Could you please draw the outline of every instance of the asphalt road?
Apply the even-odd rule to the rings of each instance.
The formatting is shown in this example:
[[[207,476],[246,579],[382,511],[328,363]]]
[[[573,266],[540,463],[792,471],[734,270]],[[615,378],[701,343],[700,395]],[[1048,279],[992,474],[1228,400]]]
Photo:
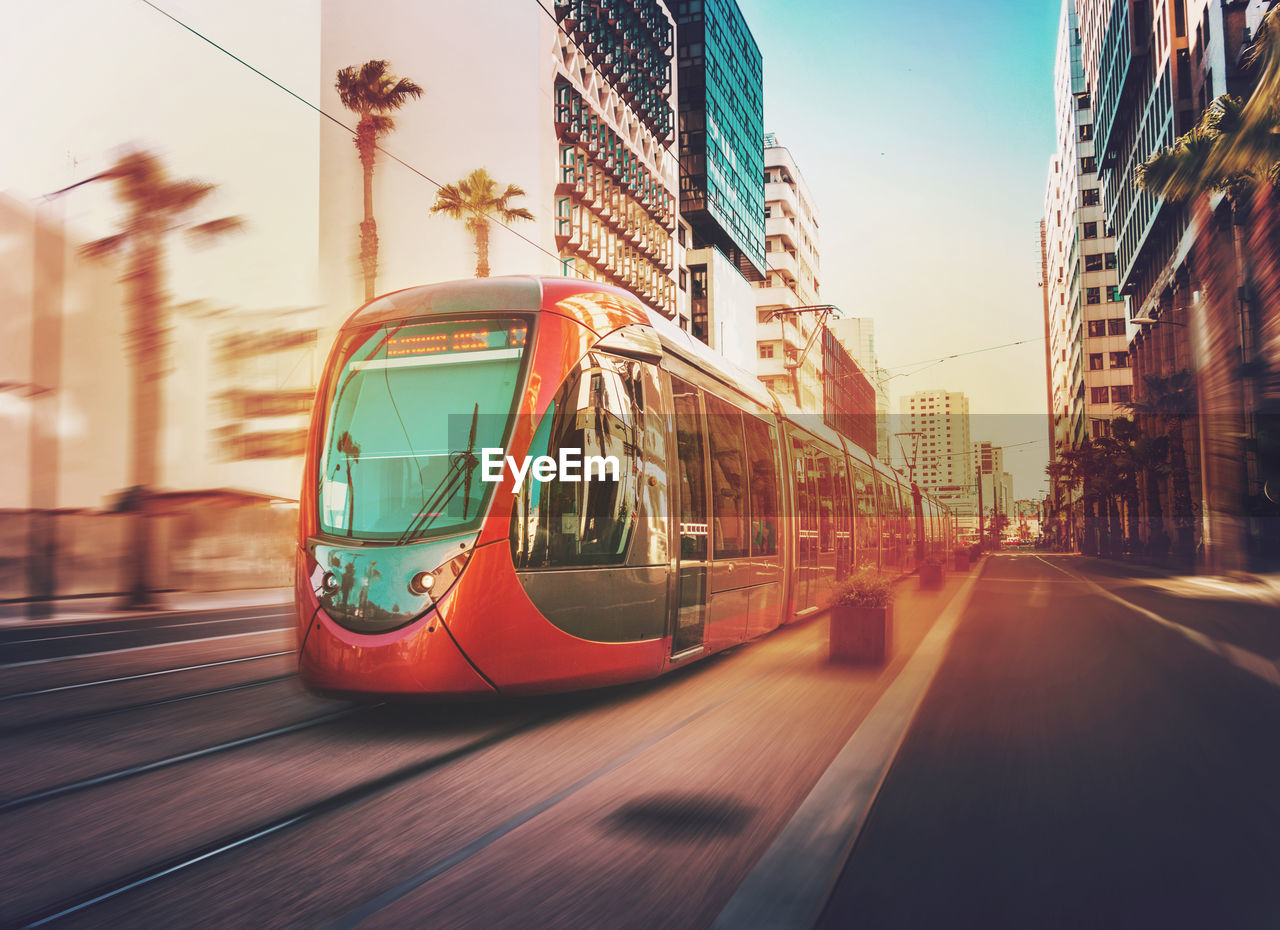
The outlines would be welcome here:
[[[820,926],[871,928],[1257,928],[1280,927],[1280,689],[1179,633],[1190,628],[1267,654],[1276,642],[1280,611],[1271,606],[1169,591],[1169,585],[1151,584],[1146,573],[1076,558],[1028,555],[992,557],[836,886]],[[1104,596],[1082,579],[1087,579],[1170,620],[1167,626]]]

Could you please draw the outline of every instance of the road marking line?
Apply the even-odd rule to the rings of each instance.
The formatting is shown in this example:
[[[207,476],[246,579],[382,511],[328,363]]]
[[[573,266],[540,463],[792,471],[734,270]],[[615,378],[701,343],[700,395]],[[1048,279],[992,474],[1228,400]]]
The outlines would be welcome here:
[[[712,930],[743,930],[766,927],[776,930],[810,930],[822,913],[866,820],[878,792],[944,656],[951,637],[982,573],[971,573],[896,678],[890,684],[795,813],[717,917]]]
[[[1181,635],[1192,643],[1230,662],[1239,668],[1275,686],[1280,687],[1280,664],[1257,654],[1223,641],[1214,639],[1198,631],[1175,622],[1117,595],[1090,579],[1076,574],[1036,555],[1041,562],[1089,586],[1102,596],[1126,607]]]
[[[143,646],[125,647],[97,652],[58,656],[12,663],[0,664],[0,670],[5,670],[60,661],[70,661],[134,651],[144,651],[152,649],[249,636],[255,636],[293,631],[294,627],[289,627],[229,634],[153,644]]]

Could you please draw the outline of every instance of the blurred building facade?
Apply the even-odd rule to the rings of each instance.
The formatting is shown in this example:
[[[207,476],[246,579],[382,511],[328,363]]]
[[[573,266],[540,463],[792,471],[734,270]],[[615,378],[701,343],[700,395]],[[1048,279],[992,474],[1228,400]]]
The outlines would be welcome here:
[[[1095,100],[1088,90],[1082,59],[1083,49],[1074,0],[1064,0],[1061,10],[1055,68],[1054,97],[1058,151],[1051,160],[1046,194],[1042,243],[1048,346],[1048,371],[1052,433],[1051,462],[1062,453],[1079,448],[1085,439],[1108,435],[1112,418],[1128,415],[1127,405],[1132,399],[1132,376],[1124,304],[1118,283],[1116,244],[1102,201],[1095,150]],[[1080,487],[1055,480],[1051,493],[1066,523],[1079,523],[1083,506]]]
[[[762,279],[756,282],[753,297],[756,314],[757,372],[761,381],[781,397],[789,398],[797,411],[817,414],[824,411],[824,355],[815,341],[822,322],[815,312],[773,318],[774,311],[820,303],[818,220],[816,208],[811,194],[789,150],[770,132],[764,138],[765,252],[768,267]]]
[[[1097,106],[1095,142],[1106,222],[1116,237],[1120,286],[1132,320],[1142,321],[1131,341],[1135,402],[1169,412],[1139,417],[1149,431],[1160,432],[1165,421],[1185,453],[1186,465],[1165,476],[1144,472],[1141,514],[1145,545],[1170,544],[1176,555],[1220,570],[1274,563],[1280,510],[1267,494],[1269,416],[1265,377],[1258,374],[1269,365],[1263,334],[1277,309],[1260,301],[1259,272],[1275,258],[1273,193],[1262,192],[1262,210],[1243,215],[1232,212],[1228,198],[1208,192],[1185,204],[1165,200],[1138,184],[1139,166],[1193,128],[1220,94],[1248,98],[1259,75],[1248,67],[1248,52],[1264,15],[1275,6],[1274,0],[1222,3],[1209,0],[1177,0],[1155,4],[1100,0],[1077,0],[1086,84]],[[1156,484],[1160,510],[1147,506],[1146,481]],[[1237,264],[1236,232],[1246,243],[1244,264]],[[1190,391],[1179,388],[1183,373],[1189,373]]]

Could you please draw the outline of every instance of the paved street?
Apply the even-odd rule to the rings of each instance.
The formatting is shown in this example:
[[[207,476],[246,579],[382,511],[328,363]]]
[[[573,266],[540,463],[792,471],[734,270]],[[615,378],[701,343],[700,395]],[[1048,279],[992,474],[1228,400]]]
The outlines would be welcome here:
[[[287,620],[273,608],[7,629],[0,677],[1,924],[102,925],[544,927],[709,927],[799,821],[801,805],[848,803],[821,786],[887,703],[927,633],[954,629],[933,679],[921,681],[916,717],[904,715],[880,765],[901,745],[862,825],[849,859],[802,842],[794,863],[833,887],[821,927],[1262,927],[1280,924],[1277,851],[1280,693],[1273,683],[1277,608],[1267,586],[1178,577],[1075,557],[1023,553],[988,557],[966,600],[963,575],[952,575],[943,593],[921,592],[910,577],[899,586],[896,657],[883,670],[826,665],[827,619],[798,625],[655,682],[587,694],[476,705],[361,706],[310,696],[296,684]]]
[[[1026,554],[990,558],[971,604],[841,876],[822,927],[1272,927],[1280,925],[1280,794],[1280,690],[1168,627],[1100,595],[1088,581],[1185,626],[1276,656],[1280,615],[1275,604],[1236,599],[1199,584],[1199,596],[1171,596],[1169,583],[1157,575],[1077,558]]]

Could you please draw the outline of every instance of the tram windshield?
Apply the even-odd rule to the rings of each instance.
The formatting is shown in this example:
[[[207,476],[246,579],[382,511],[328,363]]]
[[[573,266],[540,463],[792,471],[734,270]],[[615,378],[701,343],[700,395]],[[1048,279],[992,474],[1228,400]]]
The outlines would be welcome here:
[[[364,539],[405,541],[457,531],[475,524],[485,508],[492,485],[476,474],[481,448],[503,446],[514,405],[529,334],[529,321],[517,318],[390,323],[364,336],[345,360],[326,411],[326,432],[319,477],[319,523],[322,533]]]

